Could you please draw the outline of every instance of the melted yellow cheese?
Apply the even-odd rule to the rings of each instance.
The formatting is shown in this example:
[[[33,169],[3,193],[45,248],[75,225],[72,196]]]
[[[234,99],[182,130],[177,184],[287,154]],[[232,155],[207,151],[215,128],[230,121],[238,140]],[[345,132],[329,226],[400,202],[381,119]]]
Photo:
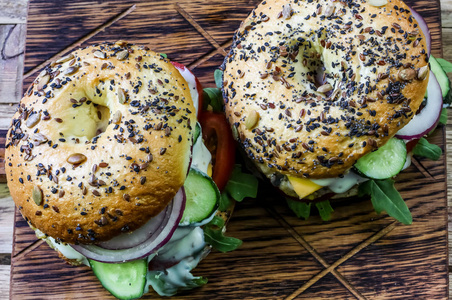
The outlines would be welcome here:
[[[293,188],[296,193],[300,198],[300,199],[305,198],[305,197],[322,188],[322,186],[317,184],[312,181],[308,179],[287,176]]]
[[[210,177],[212,177],[213,172],[212,169],[213,167],[211,163],[209,163],[207,167],[207,175]]]

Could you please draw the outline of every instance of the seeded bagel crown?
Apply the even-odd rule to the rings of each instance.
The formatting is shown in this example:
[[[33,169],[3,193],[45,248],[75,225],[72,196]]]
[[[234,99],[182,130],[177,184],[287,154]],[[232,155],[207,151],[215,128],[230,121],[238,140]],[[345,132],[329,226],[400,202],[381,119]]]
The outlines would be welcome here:
[[[188,84],[168,60],[145,47],[119,42],[108,43],[77,50],[47,66],[29,88],[12,120],[12,124],[7,136],[6,155],[6,171],[9,189],[14,200],[21,213],[31,225],[58,240],[71,243],[92,243],[107,240],[121,233],[134,230],[156,215],[168,204],[185,181],[190,158],[192,139],[192,126],[196,121],[195,109],[191,98]]]
[[[224,73],[223,92],[227,117],[237,133],[236,137],[250,158],[274,172],[300,177],[317,178],[335,177],[345,173],[359,158],[383,145],[413,118],[422,101],[427,87],[429,70],[425,38],[409,9],[401,0],[388,0],[386,5],[376,7],[363,0],[320,1],[302,0],[276,0],[262,2],[248,17],[235,33],[233,45],[223,64]]]

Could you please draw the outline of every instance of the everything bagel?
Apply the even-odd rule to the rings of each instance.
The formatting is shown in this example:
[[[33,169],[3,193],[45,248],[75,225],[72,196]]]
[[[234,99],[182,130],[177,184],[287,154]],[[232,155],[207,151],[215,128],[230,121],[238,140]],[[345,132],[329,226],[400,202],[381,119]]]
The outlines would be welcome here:
[[[252,12],[235,33],[233,45],[222,67],[224,71],[223,93],[227,117],[236,133],[236,137],[249,157],[266,173],[278,173],[306,178],[326,178],[340,176],[350,169],[359,158],[385,144],[395,133],[412,119],[422,102],[427,87],[429,70],[425,38],[409,9],[401,0],[388,0],[385,6],[374,6],[363,0],[350,1],[310,0],[298,1],[277,0],[263,2]]]
[[[21,213],[32,226],[60,241],[71,243],[92,243],[108,240],[120,232],[132,231],[145,223],[167,206],[185,181],[191,153],[192,137],[192,125],[196,123],[196,113],[187,83],[169,60],[145,47],[119,42],[107,43],[78,50],[52,63],[44,69],[28,90],[12,120],[12,124],[7,136],[6,155],[6,170],[9,189]]]

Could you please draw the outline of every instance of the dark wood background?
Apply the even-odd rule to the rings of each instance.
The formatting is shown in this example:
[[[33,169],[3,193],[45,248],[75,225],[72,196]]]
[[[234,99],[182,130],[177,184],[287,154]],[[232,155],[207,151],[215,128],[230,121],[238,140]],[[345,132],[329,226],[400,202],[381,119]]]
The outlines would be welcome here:
[[[193,299],[448,299],[447,258],[447,222],[445,158],[437,162],[419,159],[397,179],[397,187],[410,208],[414,219],[413,226],[404,226],[383,214],[376,215],[368,198],[333,202],[334,212],[331,222],[323,222],[317,215],[306,221],[296,219],[286,207],[280,195],[262,186],[257,200],[249,200],[239,204],[228,228],[228,233],[245,241],[240,249],[227,254],[212,252],[193,273],[209,277],[209,285],[176,298]],[[112,41],[123,39],[148,45],[156,51],[167,53],[169,57],[190,67],[205,86],[213,86],[213,72],[222,62],[234,30],[259,1],[107,1],[67,1],[31,0],[29,8],[24,86],[28,86],[43,66],[76,47],[107,40]],[[16,213],[13,255],[12,253],[10,299],[108,299],[112,298],[100,285],[87,267],[68,267],[43,241],[38,241],[21,217]],[[441,27],[439,1],[412,1],[407,1],[427,19],[433,38],[433,54],[441,55]],[[431,138],[435,143],[444,146],[444,130],[438,130]],[[145,298],[154,299],[156,295],[148,294]]]

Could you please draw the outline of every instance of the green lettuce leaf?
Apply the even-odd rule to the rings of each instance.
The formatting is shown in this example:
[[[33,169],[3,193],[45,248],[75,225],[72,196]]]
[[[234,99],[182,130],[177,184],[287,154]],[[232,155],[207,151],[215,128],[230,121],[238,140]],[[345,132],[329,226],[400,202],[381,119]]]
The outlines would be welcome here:
[[[223,71],[217,69],[214,71],[214,75],[215,83],[218,89],[221,89],[223,85]]]
[[[238,248],[243,242],[239,239],[232,237],[225,236],[223,232],[224,224],[225,226],[224,220],[217,216],[215,216],[211,222],[207,224],[204,228],[204,233],[205,241],[213,247],[219,251],[223,252],[227,252],[232,251]]]
[[[287,203],[290,209],[295,213],[298,218],[303,218],[306,220],[308,219],[310,215],[311,203],[308,203],[299,201],[295,201],[288,198],[286,198]]]
[[[331,213],[334,211],[330,204],[329,200],[325,200],[327,201],[317,202],[315,204],[316,206],[322,219],[322,220],[326,221],[330,220],[331,216]]]
[[[204,88],[203,91],[203,98],[205,107],[207,107],[207,105],[210,105],[213,109],[214,112],[222,112],[223,108],[223,100],[221,90],[217,88]]]
[[[390,179],[383,180],[370,180],[363,183],[359,186],[359,194],[362,195],[366,194],[371,196],[371,200],[375,210],[379,215],[382,211],[386,211],[388,215],[394,218],[400,222],[407,225],[412,223],[412,216],[405,202],[402,198],[399,192],[395,189],[394,185],[394,181]]]
[[[226,192],[222,192],[220,196],[220,200],[218,210],[223,212],[229,210],[227,209],[231,206],[233,199],[232,201],[230,197]]]
[[[434,144],[429,143],[426,138],[421,138],[414,148],[413,149],[413,153],[414,155],[428,158],[432,160],[437,160],[441,157],[442,151],[440,147]]]
[[[447,110],[446,108],[442,108],[441,115],[440,114],[439,124],[444,125],[448,124],[447,123]]]
[[[244,198],[248,197],[252,198],[256,198],[258,189],[258,182],[257,178],[250,174],[242,173],[240,165],[236,165],[228,182],[224,190],[236,201],[241,202]]]

